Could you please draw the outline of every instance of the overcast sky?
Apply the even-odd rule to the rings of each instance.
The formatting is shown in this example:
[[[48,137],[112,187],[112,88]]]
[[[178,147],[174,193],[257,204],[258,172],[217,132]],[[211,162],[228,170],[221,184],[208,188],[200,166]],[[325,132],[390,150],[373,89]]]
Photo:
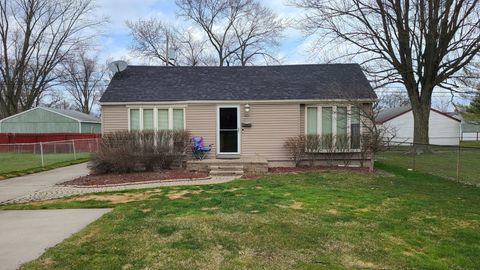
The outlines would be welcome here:
[[[129,30],[125,24],[126,20],[130,20],[134,21],[148,18],[152,16],[156,16],[166,22],[177,25],[187,24],[183,18],[176,16],[176,9],[174,0],[97,0],[98,12],[109,18],[109,22],[105,27],[104,31],[105,35],[101,40],[101,58],[114,60],[117,59],[127,59],[130,64],[138,64],[142,61],[130,54],[128,49],[131,43],[129,35]],[[279,56],[284,59],[283,64],[313,63],[318,61],[311,59],[305,49],[308,43],[303,36],[301,32],[292,28],[288,28],[284,33],[283,41],[278,52]],[[300,10],[294,7],[286,5],[284,0],[262,0],[262,3],[275,11],[279,16],[289,18],[296,18],[299,14]]]

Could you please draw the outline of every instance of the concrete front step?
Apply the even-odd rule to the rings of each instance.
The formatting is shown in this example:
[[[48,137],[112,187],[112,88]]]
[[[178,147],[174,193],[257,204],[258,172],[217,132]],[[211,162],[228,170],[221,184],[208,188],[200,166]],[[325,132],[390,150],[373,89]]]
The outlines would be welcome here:
[[[240,176],[244,174],[243,170],[211,170],[209,174],[211,175],[209,176]]]
[[[244,166],[242,165],[210,165],[209,168],[211,170],[243,170],[244,168]]]

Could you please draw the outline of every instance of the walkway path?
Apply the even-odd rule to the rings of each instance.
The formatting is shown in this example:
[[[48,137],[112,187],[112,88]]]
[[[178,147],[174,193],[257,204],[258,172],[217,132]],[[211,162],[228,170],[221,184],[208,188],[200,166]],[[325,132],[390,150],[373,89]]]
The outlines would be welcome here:
[[[43,172],[12,178],[4,180],[0,180],[0,204],[21,197],[26,196],[32,193],[49,188],[58,183],[61,183],[88,174],[88,169],[86,163],[70,166],[69,166]]]
[[[0,211],[0,269],[9,270],[18,269],[22,264],[34,259],[41,255],[48,248],[54,246],[89,224],[111,210],[112,209],[65,209],[61,210],[16,210]]]

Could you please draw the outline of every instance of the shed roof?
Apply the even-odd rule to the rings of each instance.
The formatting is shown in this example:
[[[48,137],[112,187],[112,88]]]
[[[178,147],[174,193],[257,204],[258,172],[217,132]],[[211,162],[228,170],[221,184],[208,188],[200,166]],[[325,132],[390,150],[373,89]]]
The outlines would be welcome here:
[[[174,67],[152,66],[129,66],[122,72],[115,74],[100,101],[104,103],[111,102],[139,102],[162,101],[183,101],[232,100],[303,100],[332,99],[376,99],[376,95],[358,64],[324,64],[320,65],[298,65],[231,67]]]
[[[36,107],[31,109],[30,109],[11,116],[7,117],[3,119],[0,119],[0,123],[1,122],[5,120],[13,118],[19,115],[39,109],[48,111],[62,115],[75,120],[79,122],[100,123],[100,119],[94,116],[73,110],[58,109],[52,108],[40,107]]]
[[[402,106],[400,107],[390,108],[384,109],[378,113],[378,114],[375,118],[375,122],[380,124],[386,122],[399,116],[412,110],[411,104],[406,106]],[[446,113],[440,111],[433,108],[430,108],[430,110],[440,114],[457,121],[460,122],[461,120]]]
[[[94,116],[88,114],[73,110],[60,109],[52,108],[43,108],[72,118],[73,118],[81,122],[93,122],[100,123],[100,119]]]

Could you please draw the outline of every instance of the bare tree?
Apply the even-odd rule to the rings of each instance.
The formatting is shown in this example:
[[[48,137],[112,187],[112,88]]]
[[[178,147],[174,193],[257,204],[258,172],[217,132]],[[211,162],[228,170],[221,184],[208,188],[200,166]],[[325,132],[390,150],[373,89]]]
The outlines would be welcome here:
[[[30,108],[39,103],[39,99],[44,91],[54,83],[57,78],[54,71],[58,65],[71,50],[80,42],[90,39],[95,33],[90,29],[103,21],[89,19],[94,8],[91,0],[62,0],[54,1],[32,0],[0,0],[0,102],[0,115],[5,117]]]
[[[132,50],[142,56],[151,59],[158,60],[166,64],[167,64],[167,47],[173,51],[177,51],[180,45],[179,38],[175,35],[178,31],[173,27],[154,17],[144,20],[134,21],[127,21],[126,23],[130,30],[130,34],[133,39]],[[175,63],[170,59],[168,59],[168,65],[175,65]]]
[[[252,4],[249,12],[237,20],[233,27],[235,31],[235,36],[239,45],[239,49],[235,53],[236,60],[243,66],[253,62],[258,58],[262,58],[267,64],[270,60],[277,61],[276,57],[271,53],[274,48],[279,46],[280,39],[287,23],[286,21],[281,19],[270,9],[261,5],[257,2]]]
[[[133,21],[127,21],[127,25],[130,29],[130,34],[133,39],[133,43],[131,47],[132,51],[145,58],[158,61],[166,64],[167,59],[167,46],[169,54],[177,54],[175,55],[169,55],[169,65],[183,65],[188,66],[207,65],[209,56],[206,50],[206,39],[199,39],[194,36],[191,29],[184,29],[167,24],[154,16],[146,20]]]
[[[393,108],[406,106],[410,104],[410,102],[407,94],[405,93],[389,91],[388,90],[383,93],[384,94],[379,95],[378,100],[374,105],[374,110],[378,112],[379,111],[389,108]]]
[[[277,44],[284,27],[284,22],[277,17],[270,9],[262,6],[254,0],[175,0],[180,10],[179,14],[191,20],[203,30],[216,53],[219,66],[234,64],[238,61],[242,66],[253,61],[255,56],[261,56],[270,58],[274,57],[268,51],[272,46]]]
[[[62,66],[60,78],[62,85],[70,95],[75,109],[84,113],[89,114],[91,113],[93,107],[98,101],[105,88],[106,72],[106,68],[102,65],[99,64],[98,58],[89,56],[84,48],[81,48],[72,58],[62,63]]]
[[[406,88],[414,114],[414,143],[426,144],[429,142],[428,127],[430,109],[433,89],[439,87],[456,92],[453,82],[459,75],[461,70],[480,52],[480,25],[478,0],[449,0],[441,1],[407,0],[340,0],[336,1],[316,0],[294,0],[296,5],[307,10],[303,27],[310,33],[320,33],[323,40],[327,42],[343,42],[355,48],[354,56],[366,56],[365,65],[372,67],[371,74],[382,82],[381,85],[392,83],[401,83]]]

